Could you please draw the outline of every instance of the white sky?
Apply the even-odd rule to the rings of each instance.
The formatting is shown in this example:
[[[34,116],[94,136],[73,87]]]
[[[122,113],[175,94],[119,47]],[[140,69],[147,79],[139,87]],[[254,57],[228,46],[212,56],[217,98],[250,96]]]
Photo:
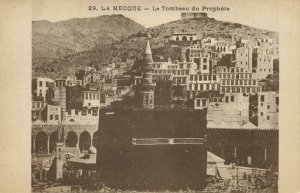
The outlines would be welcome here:
[[[164,23],[180,19],[180,11],[152,11],[152,6],[180,6],[191,7],[195,6],[201,8],[204,6],[212,6],[210,7],[218,6],[220,7],[225,6],[230,8],[231,11],[207,12],[209,17],[212,17],[218,20],[227,21],[248,25],[254,27],[276,31],[278,31],[278,0],[253,0],[249,1],[239,0],[162,0],[33,0],[32,19],[34,20],[40,20],[59,21],[74,18],[78,18],[95,17],[101,15],[121,14],[147,27],[155,26]],[[140,6],[149,8],[149,11],[111,11],[104,11],[100,10],[101,6],[110,6],[111,9],[113,5],[123,5]],[[87,6],[92,6],[95,5],[100,9],[97,11],[89,11]]]

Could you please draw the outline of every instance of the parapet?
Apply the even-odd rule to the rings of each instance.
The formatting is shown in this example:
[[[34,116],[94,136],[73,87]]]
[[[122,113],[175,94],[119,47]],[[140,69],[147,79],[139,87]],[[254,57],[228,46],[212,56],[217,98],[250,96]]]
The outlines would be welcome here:
[[[203,18],[207,18],[207,13],[200,12],[199,14],[199,12],[189,13],[184,12],[182,13],[181,14],[181,19],[188,19]]]

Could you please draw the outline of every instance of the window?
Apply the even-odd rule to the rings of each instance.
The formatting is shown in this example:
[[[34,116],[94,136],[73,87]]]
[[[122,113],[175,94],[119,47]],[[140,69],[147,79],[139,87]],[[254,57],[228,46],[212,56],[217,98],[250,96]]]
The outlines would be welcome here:
[[[270,120],[270,118],[271,117],[267,116],[267,120]]]
[[[39,82],[39,86],[42,87],[44,85],[42,83],[44,82],[40,81]]]
[[[88,109],[88,114],[91,114],[91,109]]]
[[[225,102],[228,103],[229,101],[229,97],[227,95],[225,98]]]
[[[203,70],[207,70],[207,65],[203,65]]]
[[[261,102],[264,102],[264,95],[261,95]]]
[[[98,114],[98,110],[97,109],[93,109],[93,116],[97,116]]]
[[[59,116],[57,115],[55,115],[55,120],[59,120]]]
[[[200,84],[200,90],[203,90],[203,84]]]
[[[208,76],[204,75],[204,81],[207,81],[207,77]]]
[[[75,115],[78,115],[78,110],[75,110]]]
[[[213,75],[213,80],[216,81],[216,75]]]
[[[86,113],[86,109],[83,109],[81,112],[82,117],[83,116],[86,116],[87,112]]]
[[[261,116],[263,116],[263,112],[261,112]]]
[[[206,106],[206,100],[204,98],[202,101],[202,106]]]
[[[196,102],[196,104],[199,108],[200,104],[200,99],[197,99]]]
[[[53,120],[53,115],[50,115],[50,120]]]
[[[234,96],[231,96],[231,102],[234,102]]]
[[[270,109],[270,105],[267,105],[267,109]]]
[[[203,63],[207,63],[207,58],[203,58]]]
[[[279,97],[276,97],[276,104],[279,105]]]

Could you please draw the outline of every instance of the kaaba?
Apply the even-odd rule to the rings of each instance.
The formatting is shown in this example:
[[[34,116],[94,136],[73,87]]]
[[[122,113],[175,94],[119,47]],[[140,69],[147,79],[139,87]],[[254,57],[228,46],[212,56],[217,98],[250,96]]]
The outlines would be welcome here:
[[[126,108],[104,108],[100,110],[99,127],[99,138],[97,158],[97,167],[102,182],[108,187],[126,190],[184,190],[188,189],[195,190],[199,190],[205,187],[206,179],[206,160],[207,158],[205,141],[206,127],[206,110],[172,109],[148,109]]]

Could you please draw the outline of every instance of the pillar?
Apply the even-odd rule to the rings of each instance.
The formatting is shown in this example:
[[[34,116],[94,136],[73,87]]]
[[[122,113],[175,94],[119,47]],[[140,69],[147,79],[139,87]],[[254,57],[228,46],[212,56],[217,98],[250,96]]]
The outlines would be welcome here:
[[[93,135],[94,134],[90,133],[91,139],[91,148],[93,145]]]
[[[76,147],[79,151],[80,150],[79,147],[79,139],[80,139],[78,134],[76,133],[77,140]]]
[[[50,144],[49,146],[50,143],[50,136],[47,135],[47,151],[48,155],[49,153]]]
[[[264,160],[266,163],[267,157],[267,149],[265,147],[264,152]]]
[[[35,145],[35,140],[36,136],[33,136],[33,145],[32,143],[33,147],[33,152],[32,152],[34,155],[36,150]]]
[[[236,159],[237,157],[237,147],[235,146],[234,149],[234,153]]]

